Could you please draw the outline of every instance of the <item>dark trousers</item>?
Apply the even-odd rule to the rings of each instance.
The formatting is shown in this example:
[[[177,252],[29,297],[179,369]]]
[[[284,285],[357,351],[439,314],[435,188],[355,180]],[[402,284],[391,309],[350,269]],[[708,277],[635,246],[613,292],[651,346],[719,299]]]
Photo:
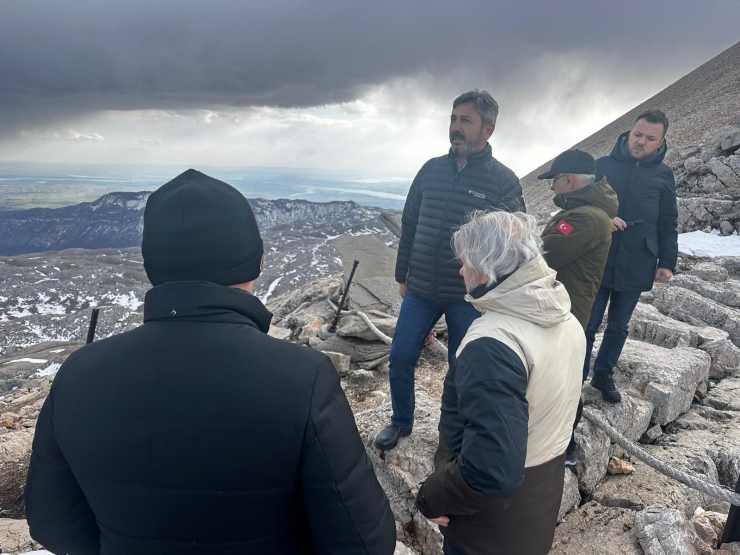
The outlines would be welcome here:
[[[740,541],[740,507],[733,505],[731,505],[727,520],[721,540],[721,544],[736,542]],[[735,491],[736,493],[740,493],[740,478],[736,484]]]
[[[576,444],[575,437],[575,431],[582,417],[584,405],[583,397],[579,398],[579,402],[575,419],[573,426],[573,429],[571,439],[569,443],[568,449],[575,448]]]
[[[446,555],[466,555],[466,554],[445,538],[443,544],[443,554]]]
[[[607,324],[594,366],[594,376],[611,377],[629,333],[629,322],[640,297],[641,292],[619,292],[604,288],[600,288],[592,306],[590,318],[586,330],[587,345],[583,373],[583,381],[587,379],[590,365],[592,349],[596,334],[601,323],[608,304]]]
[[[426,339],[436,322],[444,313],[448,328],[448,354],[450,367],[454,361],[456,351],[470,325],[480,314],[471,304],[439,301],[407,292],[403,300],[392,344],[389,361],[389,377],[393,412],[392,423],[397,426],[407,426],[413,423],[415,401],[414,384],[414,371]]]

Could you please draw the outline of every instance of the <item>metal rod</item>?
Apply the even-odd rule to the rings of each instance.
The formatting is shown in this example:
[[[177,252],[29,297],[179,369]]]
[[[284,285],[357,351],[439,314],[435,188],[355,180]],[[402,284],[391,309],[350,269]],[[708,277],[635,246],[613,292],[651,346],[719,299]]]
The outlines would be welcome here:
[[[89,344],[93,342],[95,334],[98,318],[99,312],[99,308],[93,308],[90,323],[88,330],[86,344]]]
[[[345,304],[354,275],[359,262],[358,260],[354,260],[352,269],[345,288],[343,295],[339,304],[333,321],[329,328],[329,332],[333,333],[336,332],[338,322],[340,317],[341,311]]]

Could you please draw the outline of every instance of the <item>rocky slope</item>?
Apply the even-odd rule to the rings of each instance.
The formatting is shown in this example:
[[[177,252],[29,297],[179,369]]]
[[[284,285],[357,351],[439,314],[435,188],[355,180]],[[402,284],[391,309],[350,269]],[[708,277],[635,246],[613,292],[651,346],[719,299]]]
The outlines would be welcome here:
[[[677,277],[643,296],[631,324],[629,340],[615,374],[624,399],[620,405],[605,404],[597,391],[585,384],[583,393],[587,406],[602,413],[612,426],[660,459],[715,484],[731,488],[740,474],[740,267],[738,258],[699,259],[683,256]],[[347,274],[354,258],[374,262],[360,266],[336,336],[323,340],[318,329],[333,318],[343,287],[343,275],[327,277],[271,298],[267,304],[274,314],[272,335],[318,348],[332,358],[356,416],[357,426],[396,515],[399,552],[441,554],[439,531],[415,510],[413,500],[420,484],[433,468],[442,383],[447,361],[440,347],[426,345],[417,372],[417,406],[414,433],[391,452],[378,452],[373,445],[374,436],[386,423],[391,412],[387,374],[388,347],[382,336],[393,336],[398,308],[397,294],[386,276],[394,250],[373,236],[347,236],[337,246]],[[565,488],[552,553],[563,555],[587,554],[658,553],[725,555],[733,552],[716,549],[729,505],[683,486],[629,457],[586,418],[577,429],[578,463],[574,470],[565,469]],[[36,417],[58,365],[82,343],[69,341],[37,344],[0,359],[0,430],[0,462],[3,478],[0,482],[0,508],[7,516],[22,517],[23,506],[19,491],[24,479]],[[11,539],[2,540],[3,524],[0,520],[0,550],[8,541],[13,554],[36,547],[14,527]],[[442,321],[436,329],[444,342],[445,327]],[[377,331],[368,326],[363,313]]]
[[[602,129],[572,147],[587,151],[597,158],[609,154],[617,138],[621,133],[630,129],[637,115],[646,110],[657,108],[665,111],[671,123],[667,136],[668,147],[686,147],[714,141],[718,129],[720,134],[723,127],[740,125],[737,120],[740,114],[740,42],[739,42],[660,92],[634,108]],[[551,193],[547,185],[537,180],[536,176],[549,168],[552,161],[548,161],[521,180],[529,213],[545,218],[554,208],[551,203]]]
[[[0,211],[0,255],[8,256],[74,248],[96,249],[133,247],[141,244],[142,223],[144,208],[150,192],[118,192],[107,194],[93,202],[55,209],[43,208],[9,211]],[[261,230],[297,222],[308,222],[314,226],[335,224],[343,222],[363,222],[376,220],[379,213],[378,209],[363,207],[351,201],[318,203],[295,199],[266,200],[262,199],[249,199]]]

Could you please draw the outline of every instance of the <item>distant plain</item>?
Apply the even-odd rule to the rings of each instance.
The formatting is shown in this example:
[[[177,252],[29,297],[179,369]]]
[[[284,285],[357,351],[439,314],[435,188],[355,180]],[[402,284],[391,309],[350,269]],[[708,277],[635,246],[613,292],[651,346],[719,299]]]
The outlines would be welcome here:
[[[83,165],[75,164],[45,164],[14,162],[0,162],[0,210],[15,210],[41,207],[56,208],[92,201],[109,192],[128,191],[152,191],[188,168],[180,166]],[[353,173],[319,169],[252,167],[195,167],[200,171],[227,182],[237,188],[248,198],[298,198],[316,202],[345,201],[351,200],[365,206],[401,209],[414,176],[396,176],[379,173],[358,172]]]

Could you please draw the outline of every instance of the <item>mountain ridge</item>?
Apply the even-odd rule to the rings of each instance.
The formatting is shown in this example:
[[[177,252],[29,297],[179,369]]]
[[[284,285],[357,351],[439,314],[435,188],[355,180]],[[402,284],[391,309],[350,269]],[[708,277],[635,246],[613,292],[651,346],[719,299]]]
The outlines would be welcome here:
[[[150,191],[108,193],[93,201],[60,208],[36,208],[21,210],[0,211],[0,255],[7,256],[77,248],[95,249],[104,248],[126,248],[140,245],[143,226],[143,213]],[[314,202],[300,199],[270,199],[248,199],[261,230],[302,221],[310,221],[314,224],[330,224],[342,220],[365,220],[376,219],[381,209],[362,206],[353,201]]]
[[[738,42],[648,99],[633,108],[606,126],[571,147],[587,151],[596,158],[610,154],[619,134],[630,129],[638,115],[647,109],[662,109],[669,118],[669,128],[666,139],[669,148],[682,147],[698,144],[710,130],[736,124],[740,113],[740,47]],[[548,186],[535,177],[550,167],[551,159],[519,180],[523,189],[528,212],[544,218],[554,209],[551,200],[552,195]]]

